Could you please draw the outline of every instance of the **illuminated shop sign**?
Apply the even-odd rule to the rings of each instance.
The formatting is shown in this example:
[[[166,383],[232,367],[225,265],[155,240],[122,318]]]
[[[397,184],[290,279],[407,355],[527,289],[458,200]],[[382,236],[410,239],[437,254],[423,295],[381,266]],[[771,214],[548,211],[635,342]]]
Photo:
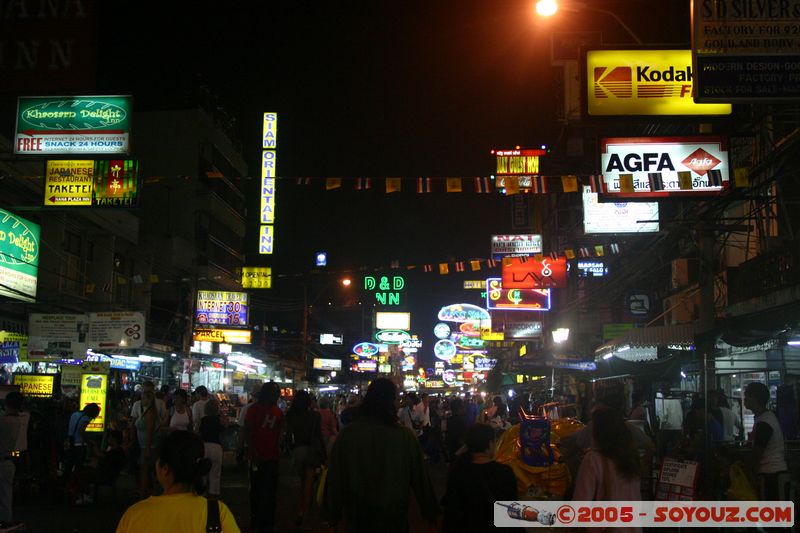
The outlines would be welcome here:
[[[515,323],[507,322],[504,326],[504,338],[517,340],[526,339],[534,339],[542,337],[543,333],[543,326],[542,322],[536,321],[530,322],[521,322]]]
[[[520,235],[494,235],[491,240],[492,252],[493,255],[525,254],[535,254],[542,253],[542,239],[541,235],[535,234],[522,234]]]
[[[449,322],[480,322],[484,320],[490,320],[491,318],[487,310],[471,304],[465,304],[451,304],[440,309],[437,318],[442,321]]]
[[[386,329],[403,330],[407,331],[410,330],[410,313],[402,312],[376,312],[376,328],[380,330]]]
[[[628,198],[638,198],[718,194],[729,182],[727,140],[718,136],[698,136],[692,137],[611,138],[601,139],[601,165],[607,193],[615,197]]]
[[[0,208],[0,295],[23,301],[34,301],[37,293],[38,268],[40,253],[40,226],[32,222]]]
[[[123,154],[129,152],[129,136],[132,101],[130,96],[67,96],[63,97],[19,97],[14,149],[15,154],[48,155],[53,154]]]
[[[480,337],[480,322],[464,322],[459,325],[459,331],[464,335],[470,337]]]
[[[193,340],[197,342],[208,342],[234,344],[252,344],[252,333],[250,330],[238,329],[195,329],[193,332]]]
[[[588,234],[597,233],[643,233],[659,231],[659,202],[612,202],[602,203],[598,201],[598,194],[591,192],[590,186],[583,186],[584,231]]]
[[[462,335],[457,335],[455,341],[456,347],[466,350],[483,350],[486,346],[486,342],[478,337],[469,337]]]
[[[399,330],[382,330],[377,332],[376,336],[376,340],[383,343],[390,344],[400,344],[405,341],[409,340],[411,337],[409,333],[405,331]]]
[[[370,357],[378,354],[379,350],[378,346],[372,343],[363,342],[358,344],[353,347],[353,353],[360,357]]]
[[[363,288],[374,296],[375,303],[388,306],[396,306],[401,304],[401,292],[405,286],[405,278],[401,276],[382,276],[378,277],[370,276],[365,276]]]
[[[577,266],[580,277],[602,277],[608,274],[608,269],[602,261],[578,261]]]
[[[463,283],[463,288],[467,290],[476,289],[481,290],[485,289],[485,280],[465,280]]]
[[[489,278],[487,281],[487,305],[488,309],[508,310],[531,311],[550,311],[550,289],[503,289],[501,278]]]
[[[456,355],[457,348],[454,342],[447,339],[443,339],[436,342],[434,346],[434,354],[437,358],[445,361],[449,361],[451,359]]]
[[[0,330],[0,364],[13,364],[27,359],[28,341],[28,336],[25,334]]]
[[[342,367],[342,360],[337,359],[313,358],[313,367],[315,370],[336,371],[340,371]]]
[[[105,428],[106,400],[107,395],[108,377],[106,374],[92,374],[82,373],[81,378],[80,399],[79,408],[81,410],[91,403],[97,404],[100,408],[100,414],[89,423],[86,428],[86,432],[103,432]]]
[[[44,188],[44,206],[92,206],[92,196],[94,185],[94,160],[48,160],[46,166]]]
[[[507,257],[502,260],[502,277],[503,287],[507,289],[562,288],[567,287],[567,259],[562,257],[556,259],[545,257],[540,260],[526,257]]]
[[[139,181],[138,160],[48,160],[46,165],[44,191],[44,206],[71,206],[122,207],[136,207],[139,203]]]
[[[274,233],[273,226],[269,225],[260,225],[259,242],[259,254],[265,255],[272,254],[274,249]]]
[[[434,335],[439,339],[444,339],[449,338],[451,333],[451,329],[449,325],[445,323],[441,322],[436,324],[434,328]]]
[[[230,325],[245,326],[248,322],[248,293],[225,291],[213,291],[199,290],[197,298],[197,306],[195,316],[195,322],[199,324]]]
[[[55,376],[52,374],[24,374],[14,373],[13,378],[13,384],[20,387],[20,393],[26,396],[30,397],[49,398],[53,396],[54,392],[54,380]]]
[[[321,345],[343,345],[343,335],[327,334],[321,334],[320,337],[320,341],[319,341]]]
[[[377,372],[377,367],[378,363],[374,360],[362,360],[352,365],[351,369],[358,372]]]
[[[477,371],[488,371],[494,368],[497,363],[497,359],[490,358],[476,357],[474,360],[474,369]]]
[[[731,104],[697,104],[693,98],[692,50],[589,50],[586,55],[586,68],[588,115],[726,115],[731,113]]]
[[[263,115],[262,134],[262,151],[260,197],[259,221],[261,225],[259,235],[259,254],[273,254],[273,246],[275,215],[275,200],[277,169],[277,113],[266,111]]]
[[[539,157],[546,154],[545,150],[533,149],[515,149],[513,150],[495,150],[492,152],[496,157],[496,175],[504,175],[539,174]]]
[[[272,269],[269,267],[242,267],[242,273],[241,280],[242,288],[249,289],[267,289],[271,288],[272,278]]]

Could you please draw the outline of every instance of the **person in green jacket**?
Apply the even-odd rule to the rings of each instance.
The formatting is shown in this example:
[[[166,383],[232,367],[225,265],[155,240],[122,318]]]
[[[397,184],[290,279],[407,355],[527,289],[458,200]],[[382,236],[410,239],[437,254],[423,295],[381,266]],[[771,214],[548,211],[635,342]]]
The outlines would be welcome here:
[[[440,510],[421,447],[413,432],[400,424],[397,418],[397,388],[389,379],[379,378],[371,383],[360,408],[360,415],[355,422],[342,429],[332,449],[325,489],[324,516],[335,531],[343,522],[347,532],[356,533],[379,531],[403,533],[409,530],[408,516],[411,491],[415,494],[422,516],[427,522],[429,532],[437,531],[437,520]]]

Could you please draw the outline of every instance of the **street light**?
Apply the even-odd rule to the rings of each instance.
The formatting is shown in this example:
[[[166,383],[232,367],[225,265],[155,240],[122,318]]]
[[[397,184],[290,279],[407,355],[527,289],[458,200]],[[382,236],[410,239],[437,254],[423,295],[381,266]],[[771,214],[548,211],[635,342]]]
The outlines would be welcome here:
[[[627,24],[623,21],[612,11],[591,6],[584,2],[572,1],[565,1],[561,6],[557,0],[537,0],[535,8],[538,15],[547,17],[555,15],[560,10],[571,12],[590,11],[607,15],[614,19],[628,34],[637,44],[643,44],[643,42]]]
[[[308,298],[308,284],[303,284],[303,321],[302,344],[302,359],[307,371],[308,355],[308,335],[309,317],[313,306],[330,286],[336,281],[345,287],[349,287],[351,284],[351,280],[347,278],[337,280],[332,280],[330,281],[322,287],[315,298],[309,303]]]

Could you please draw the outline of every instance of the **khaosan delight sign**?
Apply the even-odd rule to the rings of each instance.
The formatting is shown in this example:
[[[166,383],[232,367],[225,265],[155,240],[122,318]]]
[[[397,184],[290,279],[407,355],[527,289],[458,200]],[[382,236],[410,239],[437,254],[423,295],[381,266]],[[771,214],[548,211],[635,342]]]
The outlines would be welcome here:
[[[19,97],[14,144],[14,154],[48,155],[53,154],[123,154],[129,152],[130,123],[132,108],[132,96],[71,96],[69,97]]]
[[[601,139],[601,164],[606,193],[617,198],[637,198],[719,194],[729,183],[728,150],[726,138],[716,136],[695,136],[689,137],[611,138]]]
[[[40,246],[40,226],[23,218],[4,210],[0,208],[0,295],[25,301],[34,301],[36,297]]]

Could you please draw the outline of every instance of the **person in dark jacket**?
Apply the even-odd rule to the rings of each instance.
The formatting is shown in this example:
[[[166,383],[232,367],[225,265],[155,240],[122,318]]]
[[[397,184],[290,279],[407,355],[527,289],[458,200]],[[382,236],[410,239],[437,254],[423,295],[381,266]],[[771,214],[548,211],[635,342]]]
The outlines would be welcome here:
[[[307,512],[310,508],[315,472],[325,461],[325,449],[321,427],[321,418],[318,412],[312,409],[311,395],[304,389],[296,392],[291,405],[286,415],[287,430],[292,434],[294,446],[293,451],[293,463],[301,483],[301,491],[296,526],[301,526]]]

